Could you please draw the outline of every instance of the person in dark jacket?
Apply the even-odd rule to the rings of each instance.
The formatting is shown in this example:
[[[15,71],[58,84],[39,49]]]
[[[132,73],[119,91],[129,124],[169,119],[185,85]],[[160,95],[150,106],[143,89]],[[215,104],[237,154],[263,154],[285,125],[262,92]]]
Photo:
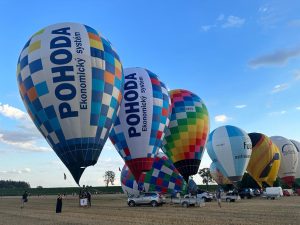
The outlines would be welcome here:
[[[56,213],[61,213],[62,211],[62,197],[59,193],[56,204]]]
[[[221,188],[218,188],[216,193],[216,197],[218,204],[218,205],[221,209]]]
[[[21,207],[22,209],[27,201],[28,203],[28,194],[26,190],[22,196],[21,203]]]
[[[88,204],[89,207],[91,207],[91,194],[88,190],[87,194]]]

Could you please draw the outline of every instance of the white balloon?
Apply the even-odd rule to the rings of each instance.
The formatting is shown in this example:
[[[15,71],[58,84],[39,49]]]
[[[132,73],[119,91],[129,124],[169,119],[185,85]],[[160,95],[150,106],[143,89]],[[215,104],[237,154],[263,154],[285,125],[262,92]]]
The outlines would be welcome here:
[[[285,183],[291,186],[292,186],[293,183],[295,178],[297,166],[298,166],[298,154],[296,148],[293,143],[289,140],[283,137],[279,136],[272,136],[271,139],[277,146],[279,148],[281,156],[281,162],[278,174],[278,177],[282,179]]]
[[[296,170],[295,179],[300,179],[300,164],[299,160],[300,156],[300,142],[294,140],[290,140],[295,146],[298,153],[298,165]]]

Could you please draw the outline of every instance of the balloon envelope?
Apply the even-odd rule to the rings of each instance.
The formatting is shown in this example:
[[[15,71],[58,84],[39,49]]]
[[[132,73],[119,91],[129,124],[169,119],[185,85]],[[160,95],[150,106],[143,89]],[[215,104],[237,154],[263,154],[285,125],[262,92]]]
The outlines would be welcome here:
[[[277,178],[281,162],[281,158],[279,149],[272,141],[272,148],[274,152],[274,153],[279,155],[279,160],[274,160],[274,161],[271,167],[269,174],[267,178],[264,182],[268,184],[269,186],[273,186],[273,185]],[[275,155],[273,156],[277,158],[277,156]]]
[[[189,179],[187,187],[188,191],[188,193],[193,194],[191,195],[196,195],[198,190],[198,187],[196,183],[193,179]]]
[[[295,179],[296,171],[298,164],[298,153],[295,146],[294,145],[291,141],[283,137],[279,136],[272,136],[271,139],[277,146],[279,148],[281,156],[281,162],[278,174],[278,177],[282,179],[287,185],[292,186],[292,183],[293,185]]]
[[[247,133],[239,128],[230,125],[226,125],[216,129],[210,133],[206,147],[209,155],[213,162],[219,162],[220,166],[220,169],[224,176],[228,177],[231,181],[235,182],[241,180],[244,173],[248,165],[249,159],[250,159],[252,146],[250,138]]]
[[[293,140],[290,141],[295,145],[298,155],[298,165],[296,171],[295,178],[295,182],[297,187],[300,187],[300,160],[299,162],[300,158],[300,142]]]
[[[121,89],[123,85],[122,67],[119,57],[107,40],[90,26],[74,23],[61,23],[46,27],[33,35],[25,45],[20,55],[17,70],[17,78],[20,94],[30,116],[39,130],[69,170],[77,183],[86,167],[96,163],[112,125],[114,123],[121,99]]]
[[[248,133],[252,143],[252,153],[248,164],[247,171],[256,182],[262,187],[262,182],[267,182],[265,181],[271,182],[270,175],[276,177],[279,169],[280,163],[280,154],[277,147],[266,135],[259,133]]]
[[[120,108],[120,112],[118,117],[110,134],[110,139],[127,165],[137,181],[138,181],[142,172],[148,171],[152,168],[152,164],[164,137],[164,132],[166,127],[169,123],[170,100],[167,89],[163,83],[159,81],[158,77],[150,71],[142,68],[130,68],[124,70],[125,83],[124,86],[124,96]]]
[[[232,184],[232,183],[228,178],[223,175],[220,168],[221,168],[221,167],[218,162],[212,162],[210,166],[210,173],[212,177],[216,182],[217,184],[221,185]]]
[[[190,175],[197,174],[200,163],[203,155],[204,147],[206,143],[209,130],[209,117],[207,109],[203,101],[195,94],[186,90],[178,89],[170,91],[171,104],[172,110],[170,120],[170,124],[167,130],[163,144],[163,150],[168,156],[185,179],[187,182]]]
[[[182,191],[186,189],[186,184],[183,178],[173,164],[164,153],[159,153],[155,158],[152,169],[140,177],[139,185],[135,180],[133,175],[127,166],[125,164],[121,173],[121,182],[122,188],[124,193],[137,196],[140,193],[139,186],[142,186],[146,192],[152,191],[156,191],[162,193],[169,193],[178,192]]]

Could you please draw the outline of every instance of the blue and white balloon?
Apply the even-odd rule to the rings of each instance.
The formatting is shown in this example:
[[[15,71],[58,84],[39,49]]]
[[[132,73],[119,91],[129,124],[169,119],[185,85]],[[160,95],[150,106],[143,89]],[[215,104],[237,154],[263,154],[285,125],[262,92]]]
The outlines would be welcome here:
[[[20,94],[30,116],[36,126],[59,157],[69,170],[78,184],[85,168],[96,163],[103,147],[108,137],[109,132],[116,118],[122,97],[123,75],[120,59],[108,41],[94,29],[86,25],[74,23],[59,23],[47,27],[34,34],[25,45],[19,57],[17,69],[17,78]]]
[[[213,162],[219,162],[219,168],[224,176],[233,182],[236,182],[242,179],[242,177],[247,167],[252,151],[252,145],[251,140],[247,133],[241,129],[234,126],[226,125],[216,129],[210,133],[206,147],[209,155]]]

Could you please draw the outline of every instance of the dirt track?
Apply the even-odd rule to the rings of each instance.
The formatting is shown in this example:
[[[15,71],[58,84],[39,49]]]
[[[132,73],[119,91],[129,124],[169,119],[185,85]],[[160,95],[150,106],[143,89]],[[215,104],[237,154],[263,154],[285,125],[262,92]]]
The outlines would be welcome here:
[[[170,205],[154,208],[145,206],[131,208],[126,205],[126,198],[122,195],[105,195],[94,197],[91,208],[82,208],[78,207],[78,200],[74,198],[63,200],[63,210],[62,214],[55,214],[55,197],[31,197],[24,209],[20,208],[20,198],[0,198],[0,224],[26,225],[39,224],[45,225],[50,224],[82,224],[123,225],[132,224],[141,225],[172,224],[177,225],[198,224],[220,224],[224,225],[237,224],[244,225],[249,224],[271,224],[273,225],[300,224],[300,196],[289,197],[285,197],[278,200],[268,200],[257,198],[256,199],[244,200],[234,203],[222,203],[222,208],[219,209],[216,202],[206,203],[206,206],[201,208],[197,207],[185,208],[178,206]]]

